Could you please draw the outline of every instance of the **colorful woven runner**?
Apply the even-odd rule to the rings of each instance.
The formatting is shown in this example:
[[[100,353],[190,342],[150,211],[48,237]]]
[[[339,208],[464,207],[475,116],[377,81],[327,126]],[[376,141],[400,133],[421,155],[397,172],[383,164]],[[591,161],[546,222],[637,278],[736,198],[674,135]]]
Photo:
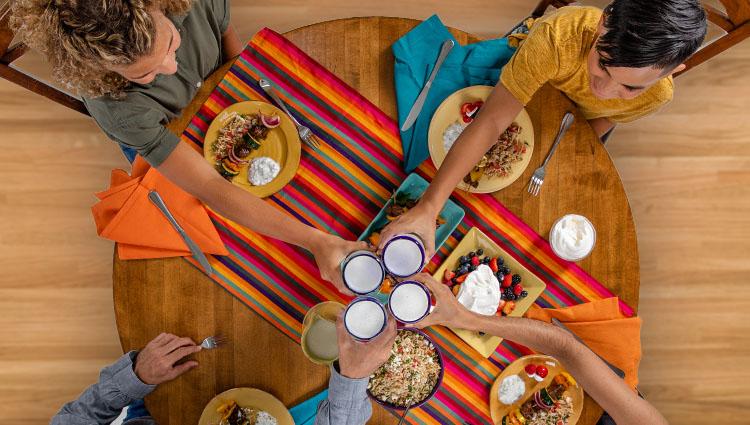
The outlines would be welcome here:
[[[277,84],[279,94],[296,115],[303,117],[323,143],[320,150],[314,151],[304,145],[299,169],[295,178],[281,191],[266,199],[269,204],[305,223],[352,240],[357,238],[405,177],[401,168],[402,150],[396,123],[375,106],[280,35],[266,28],[256,35],[191,122],[182,137],[200,145],[211,120],[224,108],[238,101],[266,99],[256,82],[262,77]],[[313,258],[305,251],[255,233],[214,214],[210,215],[230,252],[230,256],[209,258],[215,270],[214,280],[299,344],[303,318],[308,308],[324,300],[345,301],[333,287],[320,279]],[[465,219],[434,258],[428,269],[433,272],[472,226],[478,227],[546,283],[548,288],[536,303],[543,307],[563,307],[612,296],[611,292],[577,266],[558,259],[552,252],[548,243],[491,196],[455,192],[453,199],[467,211]],[[439,345],[445,360],[445,379],[437,395],[422,408],[411,411],[408,421],[420,424],[449,423],[490,424],[488,393],[494,379],[508,363],[531,351],[505,340],[489,359],[483,358],[448,329],[432,328],[427,331]],[[436,171],[430,163],[419,167],[420,174],[430,180]],[[632,315],[633,309],[622,303],[623,313]]]

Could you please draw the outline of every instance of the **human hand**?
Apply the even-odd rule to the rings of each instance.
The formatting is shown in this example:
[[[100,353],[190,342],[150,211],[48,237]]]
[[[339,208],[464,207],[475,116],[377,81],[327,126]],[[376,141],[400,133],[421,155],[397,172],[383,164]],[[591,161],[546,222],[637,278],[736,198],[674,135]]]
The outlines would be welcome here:
[[[425,273],[421,273],[411,278],[426,285],[432,294],[435,305],[431,312],[422,320],[414,324],[413,326],[421,329],[433,325],[442,325],[454,327],[462,327],[462,325],[471,312],[458,302],[456,297],[448,286],[436,280],[431,276]]]
[[[189,361],[179,364],[175,364],[185,357],[201,350],[200,346],[196,345],[190,338],[181,338],[171,334],[162,333],[146,345],[137,355],[134,370],[138,378],[144,383],[150,385],[157,385],[172,380],[199,364],[195,361]]]
[[[368,377],[378,368],[390,358],[391,350],[397,336],[396,321],[389,313],[388,322],[385,330],[378,336],[368,342],[360,342],[354,339],[347,331],[344,325],[343,312],[339,314],[336,325],[338,339],[339,357],[338,362],[341,375],[353,379]]]
[[[342,293],[349,295],[354,295],[344,284],[342,276],[341,264],[345,257],[352,252],[369,248],[365,241],[348,241],[335,235],[327,234],[323,234],[319,239],[317,243],[311,247],[311,251],[314,256],[320,272],[322,279],[329,281]]]
[[[418,204],[388,224],[381,232],[378,249],[382,250],[388,241],[397,235],[411,233],[418,235],[425,245],[426,257],[428,259],[434,256],[435,246],[436,219],[437,215],[428,208]]]

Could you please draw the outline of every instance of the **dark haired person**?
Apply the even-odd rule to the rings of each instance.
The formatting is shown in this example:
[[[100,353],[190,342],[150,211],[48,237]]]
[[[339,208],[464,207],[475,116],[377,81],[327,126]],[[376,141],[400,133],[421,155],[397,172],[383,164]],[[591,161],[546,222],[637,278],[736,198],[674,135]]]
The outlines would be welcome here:
[[[629,122],[654,112],[673,98],[672,74],[685,68],[683,62],[699,48],[706,34],[707,19],[699,0],[616,0],[603,10],[593,7],[567,6],[535,22],[527,38],[504,68],[499,82],[487,100],[476,120],[468,126],[455,143],[419,204],[388,226],[381,237],[381,248],[394,234],[415,232],[424,240],[430,252],[434,252],[435,218],[452,191],[479,161],[539,88],[548,83],[562,92],[574,102],[600,137],[618,123]]]

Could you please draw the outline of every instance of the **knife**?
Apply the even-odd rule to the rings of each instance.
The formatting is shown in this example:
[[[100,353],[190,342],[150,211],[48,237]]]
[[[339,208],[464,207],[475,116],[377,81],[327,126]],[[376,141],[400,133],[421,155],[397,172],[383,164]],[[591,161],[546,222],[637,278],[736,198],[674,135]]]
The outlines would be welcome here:
[[[570,334],[579,342],[593,352],[586,344],[586,343],[568,328],[560,321],[556,318],[552,318],[552,323],[564,330]],[[622,370],[610,363],[594,352],[594,353],[600,359],[616,374],[623,379],[625,378],[625,374]]]
[[[176,220],[167,207],[160,195],[155,191],[150,191],[148,195],[149,200],[158,207],[171,224],[174,229],[179,233],[185,243],[191,251],[193,258],[195,258],[203,268],[207,275],[211,276],[213,274],[213,270],[206,257],[197,245],[186,233]]]
[[[454,46],[454,41],[449,39],[442,43],[441,50],[434,67],[427,81],[419,94],[406,119],[400,130],[403,131],[407,131],[413,125],[420,113],[424,105],[427,95],[438,72],[444,61]]]

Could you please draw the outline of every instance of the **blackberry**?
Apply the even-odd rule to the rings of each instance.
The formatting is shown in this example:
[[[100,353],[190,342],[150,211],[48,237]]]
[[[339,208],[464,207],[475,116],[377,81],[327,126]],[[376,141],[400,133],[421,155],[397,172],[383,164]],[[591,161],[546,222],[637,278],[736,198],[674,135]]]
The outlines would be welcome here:
[[[500,269],[504,275],[507,275],[511,273],[511,270],[506,266],[504,266]]]
[[[482,256],[484,253],[483,249],[478,249],[476,253],[478,256]]]
[[[522,290],[520,294],[520,298],[524,298],[528,296],[528,292],[526,290]]]
[[[512,284],[515,285],[520,284],[522,279],[520,275],[516,274],[515,273],[512,277]]]
[[[469,271],[475,271],[477,268],[477,266],[472,265],[469,267]]]
[[[484,257],[481,261],[482,264],[489,264],[491,260],[489,257]]]
[[[512,289],[513,288],[508,287],[503,290],[503,296],[502,298],[506,300],[512,300],[512,296],[513,298],[514,296]]]
[[[459,257],[459,264],[461,265],[469,261],[466,256],[463,256]]]

